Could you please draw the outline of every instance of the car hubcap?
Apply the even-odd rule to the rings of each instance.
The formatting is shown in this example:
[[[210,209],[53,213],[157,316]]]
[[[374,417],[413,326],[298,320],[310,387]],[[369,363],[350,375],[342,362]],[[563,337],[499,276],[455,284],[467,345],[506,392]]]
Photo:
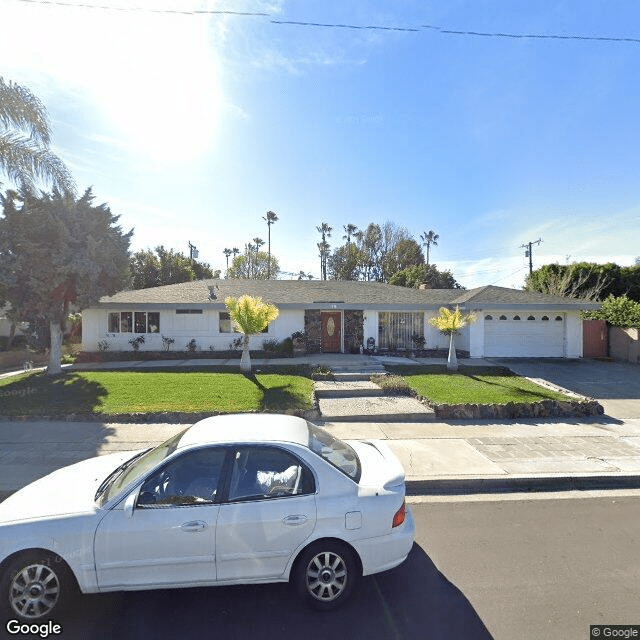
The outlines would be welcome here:
[[[58,577],[48,566],[40,564],[33,564],[22,569],[13,578],[10,589],[10,599],[13,610],[24,618],[36,619],[49,613],[54,607],[59,597],[60,587]]]
[[[306,576],[307,582],[307,589],[312,596],[321,601],[331,601],[335,599],[343,592],[347,582],[347,570],[345,562],[337,553],[323,552],[314,557],[310,562],[307,568]]]

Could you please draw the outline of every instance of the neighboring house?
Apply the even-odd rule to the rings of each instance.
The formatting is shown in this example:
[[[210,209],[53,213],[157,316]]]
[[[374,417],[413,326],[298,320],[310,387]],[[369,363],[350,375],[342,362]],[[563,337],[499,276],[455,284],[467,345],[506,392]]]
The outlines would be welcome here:
[[[0,308],[0,337],[8,337],[11,332],[12,321],[6,317],[6,313],[12,308],[8,305],[3,308]],[[16,336],[20,335],[28,330],[29,324],[27,323],[16,323],[15,332]]]
[[[143,350],[161,351],[164,336],[175,339],[171,350],[180,351],[194,338],[200,350],[226,350],[237,336],[224,303],[225,298],[247,294],[275,304],[281,313],[263,334],[251,337],[251,349],[261,349],[265,339],[285,339],[297,331],[307,332],[307,352],[358,352],[372,337],[378,350],[412,349],[414,335],[424,336],[426,349],[447,348],[449,339],[428,323],[443,305],[475,314],[476,321],[463,329],[456,340],[457,348],[469,352],[471,357],[582,357],[582,323],[579,310],[598,308],[600,304],[519,290],[488,286],[469,290],[441,289],[412,289],[381,283],[353,281],[231,280],[205,280],[123,292],[101,299],[98,306],[83,311],[83,351],[97,351],[99,342],[105,341],[111,351],[131,350],[130,339],[144,334]]]

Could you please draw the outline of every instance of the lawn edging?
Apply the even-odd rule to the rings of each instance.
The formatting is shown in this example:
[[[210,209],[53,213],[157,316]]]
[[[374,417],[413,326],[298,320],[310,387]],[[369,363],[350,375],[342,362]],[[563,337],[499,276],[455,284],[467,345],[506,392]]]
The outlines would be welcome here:
[[[434,410],[436,417],[442,419],[502,419],[527,418],[583,417],[599,416],[604,414],[604,409],[600,403],[595,400],[573,401],[542,400],[537,402],[529,403],[483,404],[434,404],[427,401],[423,398],[417,398]]]
[[[0,422],[35,422],[39,421],[50,422],[87,422],[151,424],[165,423],[170,424],[192,424],[209,417],[220,415],[230,415],[222,412],[210,411],[208,412],[161,412],[112,414],[98,413],[75,413],[64,415],[28,415],[0,416]],[[273,414],[297,416],[310,421],[318,420],[319,416],[317,409],[305,410],[286,410],[272,411],[266,410],[251,412],[239,412],[237,413],[258,414],[269,413]]]

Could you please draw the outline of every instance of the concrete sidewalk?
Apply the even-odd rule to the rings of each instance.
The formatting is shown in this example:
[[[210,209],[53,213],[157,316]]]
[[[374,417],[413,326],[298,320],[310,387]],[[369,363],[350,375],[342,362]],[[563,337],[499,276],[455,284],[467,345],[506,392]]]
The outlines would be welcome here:
[[[640,487],[640,420],[618,421],[601,418],[587,421],[544,421],[456,423],[326,423],[323,427],[342,439],[384,439],[399,457],[406,469],[408,494],[482,493],[487,492]],[[0,496],[4,497],[32,481],[63,466],[94,456],[117,451],[142,449],[159,443],[186,427],[178,424],[113,424],[90,422],[34,422],[0,421]]]
[[[326,429],[343,439],[386,439],[405,467],[409,494],[442,494],[640,487],[640,418],[620,419],[604,416],[596,418],[478,422],[396,421],[321,421]],[[0,498],[61,467],[94,456],[116,451],[141,449],[158,444],[187,426],[178,424],[116,424],[92,422],[36,421],[0,421]],[[447,361],[440,359],[416,359],[380,356],[315,354],[307,357],[262,360],[253,358],[254,371],[268,364],[288,365],[305,364],[326,366],[336,370],[367,371],[385,364],[409,364],[440,365]],[[101,365],[74,365],[71,369],[98,368],[102,369],[217,366],[239,367],[239,360],[193,360],[105,363]],[[496,366],[496,361],[459,360],[461,366]]]

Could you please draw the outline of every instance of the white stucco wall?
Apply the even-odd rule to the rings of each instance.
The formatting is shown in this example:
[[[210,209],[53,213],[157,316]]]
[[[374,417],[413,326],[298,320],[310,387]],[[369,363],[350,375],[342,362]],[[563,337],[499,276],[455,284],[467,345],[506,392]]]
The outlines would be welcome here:
[[[162,336],[173,338],[174,342],[171,346],[170,351],[184,351],[191,339],[195,339],[199,350],[211,350],[220,351],[229,349],[231,341],[243,335],[238,333],[220,333],[219,328],[219,310],[204,308],[202,314],[176,314],[175,309],[160,309],[160,333],[135,334],[130,332],[118,333],[108,333],[108,320],[110,312],[122,311],[115,309],[87,309],[83,311],[83,335],[82,350],[87,351],[97,351],[99,342],[106,339],[110,351],[128,351],[132,349],[129,340],[139,335],[144,335],[146,342],[139,347],[141,351],[161,351],[163,347]],[[272,339],[283,340],[293,333],[304,329],[304,310],[280,310],[280,315],[269,327],[266,333],[250,337],[250,349],[261,349],[264,340]],[[132,306],[131,311],[137,310]]]

